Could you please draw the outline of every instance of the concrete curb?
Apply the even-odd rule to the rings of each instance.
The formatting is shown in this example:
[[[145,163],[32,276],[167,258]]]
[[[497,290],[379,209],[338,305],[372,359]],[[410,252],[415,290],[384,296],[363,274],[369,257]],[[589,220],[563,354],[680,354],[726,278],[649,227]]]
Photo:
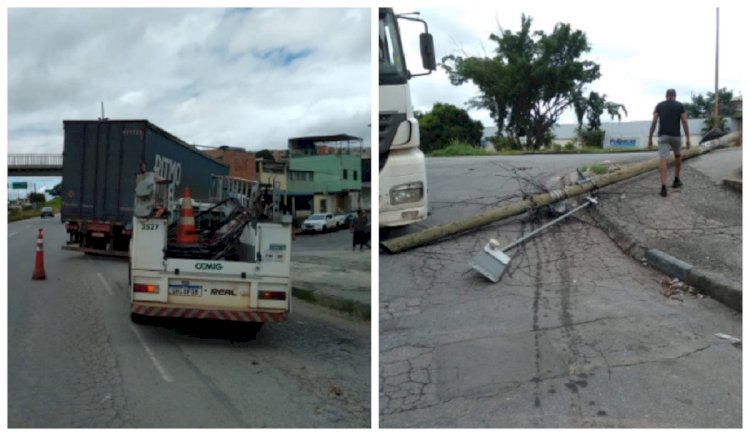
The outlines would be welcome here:
[[[671,277],[676,277],[681,281],[686,282],[690,272],[694,266],[657,249],[649,249],[646,253],[646,259],[649,265]]]
[[[705,294],[710,296],[725,305],[740,313],[742,312],[742,290],[736,284],[729,281],[722,275],[708,271],[704,271],[697,268],[692,268],[689,272],[686,283],[700,290]]]
[[[723,185],[728,188],[737,192],[742,193],[742,181],[741,179],[733,178],[724,178],[722,181]]]
[[[646,256],[647,249],[639,244],[631,235],[625,232],[615,223],[602,213],[594,206],[589,208],[589,212],[597,224],[615,243],[625,254],[629,255],[639,262]]]
[[[340,292],[350,292],[367,293],[369,296],[370,289],[369,287],[357,286],[348,286],[341,284],[337,284],[336,286],[326,285],[326,287],[331,288],[337,293]],[[311,290],[317,290],[321,284],[315,282],[299,280],[292,280],[292,288],[295,288]]]
[[[650,266],[671,277],[675,277],[700,291],[704,294],[718,301],[737,312],[742,312],[742,288],[735,283],[728,280],[720,274],[702,270],[669,254],[656,249],[649,249],[640,245],[633,236],[624,231],[615,223],[595,208],[590,208],[589,212],[597,224],[615,243],[625,253],[641,263],[644,257]]]
[[[656,269],[672,277],[676,277],[680,280],[700,290],[703,294],[707,295],[738,312],[742,312],[742,290],[736,284],[729,281],[720,274],[715,273],[698,269],[691,265],[659,250],[653,249],[648,251],[646,258],[649,264]]]

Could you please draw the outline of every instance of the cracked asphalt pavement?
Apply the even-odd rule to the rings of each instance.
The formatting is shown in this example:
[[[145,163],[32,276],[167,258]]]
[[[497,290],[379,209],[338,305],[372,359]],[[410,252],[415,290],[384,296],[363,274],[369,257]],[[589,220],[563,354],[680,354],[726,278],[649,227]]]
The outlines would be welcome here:
[[[264,325],[255,341],[237,342],[229,324],[171,320],[145,325],[133,325],[129,318],[127,263],[60,250],[67,236],[57,216],[54,220],[33,219],[9,224],[8,331],[8,427],[17,428],[252,428],[370,427],[371,324],[295,299],[288,323]],[[36,228],[44,228],[46,281],[31,281],[35,256]]]
[[[662,274],[624,255],[584,211],[510,251],[511,263],[501,282],[492,284],[467,264],[492,236],[504,245],[542,225],[532,214],[512,218],[457,237],[397,255],[380,255],[380,427],[740,427],[742,423],[742,348],[716,336],[719,332],[741,337],[741,315],[708,298],[688,297],[680,301],[665,298],[661,292]],[[487,182],[480,193],[454,178],[453,185],[446,185],[450,173],[468,173],[467,164],[484,179],[512,186],[507,180],[518,176],[508,168],[523,166],[526,172],[549,185],[550,175],[574,169],[554,156],[502,158],[503,168],[484,157],[484,161],[428,159],[428,177],[431,184],[431,198],[439,204],[457,199],[471,204],[477,197],[486,197]],[[453,219],[435,208],[431,220],[444,223]],[[469,205],[463,206],[462,214],[474,213]],[[496,196],[507,197],[511,192],[498,190]]]

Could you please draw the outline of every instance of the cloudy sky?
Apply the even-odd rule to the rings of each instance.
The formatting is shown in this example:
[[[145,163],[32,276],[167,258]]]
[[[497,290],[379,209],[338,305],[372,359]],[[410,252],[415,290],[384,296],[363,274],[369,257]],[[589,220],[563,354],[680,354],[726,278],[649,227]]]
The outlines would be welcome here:
[[[587,88],[607,95],[608,100],[624,104],[629,112],[623,121],[650,120],[656,103],[663,99],[667,88],[676,88],[678,100],[689,102],[691,94],[705,94],[714,90],[715,31],[716,7],[720,6],[720,60],[719,85],[740,94],[742,67],[746,62],[747,23],[744,2],[707,1],[697,2],[652,1],[604,2],[546,2],[526,0],[520,1],[486,2],[487,6],[474,5],[464,6],[443,2],[435,7],[425,7],[423,3],[401,3],[394,9],[398,13],[420,11],[434,37],[438,63],[443,56],[454,54],[469,56],[492,56],[496,45],[488,39],[491,33],[499,33],[499,28],[516,32],[520,29],[522,12],[533,19],[531,29],[551,34],[557,22],[564,22],[585,33],[592,49],[585,57],[600,64],[601,78]],[[466,108],[465,103],[479,92],[471,83],[456,87],[450,84],[446,74],[439,68],[438,72],[426,77],[415,78],[411,83],[414,109],[428,112],[434,103],[443,102]],[[402,23],[403,38],[410,70],[421,71],[417,34],[421,31],[421,24]],[[495,125],[487,111],[473,111],[469,114],[487,127]],[[575,116],[570,110],[559,122],[576,123]],[[606,114],[601,121],[608,122],[609,118]]]
[[[189,143],[210,146],[228,145],[254,150],[286,147],[288,137],[345,133],[365,138],[365,147],[370,145],[370,9],[212,9],[8,9],[8,153],[62,153],[62,119],[97,119],[100,115],[100,102],[104,101],[106,116],[111,119],[147,119]]]

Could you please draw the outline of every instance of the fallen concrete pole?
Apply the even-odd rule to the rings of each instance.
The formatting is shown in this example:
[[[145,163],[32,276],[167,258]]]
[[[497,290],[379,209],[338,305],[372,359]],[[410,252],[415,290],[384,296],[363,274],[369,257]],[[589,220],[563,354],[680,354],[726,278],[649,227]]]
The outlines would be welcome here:
[[[533,208],[542,206],[589,192],[595,188],[600,188],[641,174],[658,168],[660,159],[654,158],[627,166],[611,173],[592,177],[590,182],[578,185],[567,186],[561,189],[541,194],[464,219],[445,224],[432,227],[420,231],[381,242],[381,246],[389,253],[394,254],[427,244],[440,239],[477,228],[524,212]],[[692,147],[688,150],[683,150],[683,160],[703,154],[713,149],[732,145],[740,135],[733,133],[717,139]],[[670,165],[674,160],[671,156],[669,161]]]

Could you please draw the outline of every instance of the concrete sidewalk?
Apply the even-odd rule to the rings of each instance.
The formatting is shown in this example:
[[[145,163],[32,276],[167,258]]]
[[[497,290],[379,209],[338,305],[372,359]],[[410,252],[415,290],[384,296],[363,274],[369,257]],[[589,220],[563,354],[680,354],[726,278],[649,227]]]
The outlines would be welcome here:
[[[371,250],[362,251],[343,250],[329,251],[308,251],[297,253],[293,252],[291,270],[293,295],[299,298],[369,319],[371,311]]]
[[[683,162],[681,177],[684,187],[671,189],[674,171],[670,166],[668,176],[668,195],[665,199],[659,195],[660,186],[658,172],[650,172],[599,190],[599,205],[590,212],[597,222],[623,250],[639,261],[646,262],[653,267],[693,287],[737,311],[742,312],[742,239],[741,148],[720,149]],[[731,179],[731,184],[724,180]]]

